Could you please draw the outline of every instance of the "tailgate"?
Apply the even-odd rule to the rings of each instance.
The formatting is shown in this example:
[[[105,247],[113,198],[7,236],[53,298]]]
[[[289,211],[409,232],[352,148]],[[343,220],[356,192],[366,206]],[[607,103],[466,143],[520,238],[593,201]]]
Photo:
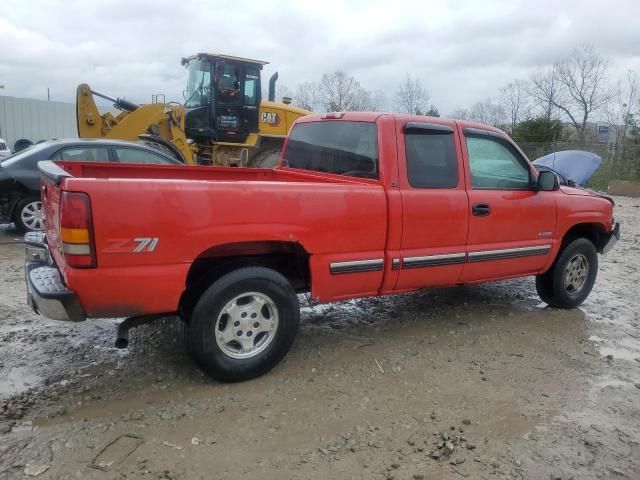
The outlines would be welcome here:
[[[45,230],[47,242],[51,253],[57,265],[61,266],[64,262],[62,251],[62,246],[59,235],[60,229],[60,202],[63,180],[71,175],[51,161],[42,161],[38,163],[38,167],[41,173],[41,196],[45,218]]]

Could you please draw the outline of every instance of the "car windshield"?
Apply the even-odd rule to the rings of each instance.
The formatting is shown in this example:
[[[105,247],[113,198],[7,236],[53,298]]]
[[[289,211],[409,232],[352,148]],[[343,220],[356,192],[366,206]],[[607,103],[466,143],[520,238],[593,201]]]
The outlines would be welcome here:
[[[7,157],[0,162],[1,166],[9,166],[16,163],[25,158],[30,157],[34,153],[38,152],[45,149],[49,147],[49,145],[45,143],[40,143],[42,144],[37,144],[15,153]]]
[[[211,84],[211,79],[210,64],[204,60],[194,59],[189,62],[188,67],[188,83],[184,94],[185,98],[185,107],[190,108],[207,105],[209,102],[209,96]]]

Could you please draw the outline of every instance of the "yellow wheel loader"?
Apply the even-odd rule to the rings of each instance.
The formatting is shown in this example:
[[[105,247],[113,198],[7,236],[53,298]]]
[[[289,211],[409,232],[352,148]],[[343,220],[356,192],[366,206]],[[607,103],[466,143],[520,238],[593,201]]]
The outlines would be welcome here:
[[[87,84],[79,85],[77,91],[77,113],[78,133],[80,138],[103,138],[152,141],[161,145],[186,164],[251,167],[272,167],[277,163],[284,140],[291,126],[296,119],[312,112],[288,104],[274,102],[277,72],[269,80],[268,101],[262,101],[261,82],[261,71],[266,62],[224,55],[200,53],[181,60],[188,72],[188,78],[184,104],[159,102],[141,105],[93,91]],[[120,114],[106,113],[101,116],[95,102],[95,96],[111,101]]]

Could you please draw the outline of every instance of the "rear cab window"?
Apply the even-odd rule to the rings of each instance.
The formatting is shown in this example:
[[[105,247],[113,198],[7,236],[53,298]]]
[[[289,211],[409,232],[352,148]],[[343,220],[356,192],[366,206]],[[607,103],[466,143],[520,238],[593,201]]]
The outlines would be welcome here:
[[[379,179],[377,128],[376,123],[351,121],[325,121],[301,123],[295,125],[290,134],[283,156],[283,166],[326,173],[364,178]]]

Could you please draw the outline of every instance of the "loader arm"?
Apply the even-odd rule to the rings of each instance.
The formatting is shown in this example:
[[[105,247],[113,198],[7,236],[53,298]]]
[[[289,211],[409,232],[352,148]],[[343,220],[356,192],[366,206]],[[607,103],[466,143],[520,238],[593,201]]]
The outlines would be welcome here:
[[[77,97],[76,101],[78,134],[80,138],[104,138],[134,141],[144,136],[145,140],[155,140],[166,147],[167,143],[175,147],[174,152],[179,152],[186,164],[193,165],[195,156],[185,135],[185,114],[183,106],[178,104],[155,103],[143,105],[138,105],[119,99],[113,99],[98,93],[99,96],[115,101],[113,106],[122,110],[117,116],[107,112],[101,115],[95,102],[94,93],[87,84],[80,84],[77,89]]]

